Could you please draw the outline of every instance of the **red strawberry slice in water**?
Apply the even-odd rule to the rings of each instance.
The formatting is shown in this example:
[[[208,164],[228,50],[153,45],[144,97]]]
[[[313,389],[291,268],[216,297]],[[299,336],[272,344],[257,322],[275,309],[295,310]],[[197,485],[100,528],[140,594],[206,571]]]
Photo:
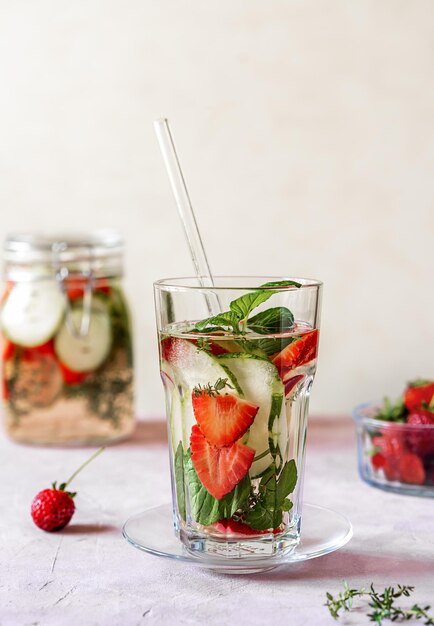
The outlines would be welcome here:
[[[282,530],[280,528],[276,528],[272,530],[257,530],[242,522],[237,521],[232,519],[223,519],[211,525],[212,528],[214,528],[221,533],[227,535],[257,535],[270,534],[270,533],[277,534]]]
[[[285,387],[285,396],[287,396],[291,393],[293,389],[300,381],[304,379],[304,375],[297,375],[290,378],[285,379],[284,383]]]
[[[247,446],[235,443],[229,446],[219,447],[210,444],[201,432],[198,426],[193,426],[190,441],[192,463],[202,484],[213,497],[220,500],[227,494],[244,478],[251,466],[256,452]]]
[[[286,371],[305,364],[317,357],[319,331],[316,329],[303,334],[299,339],[294,341],[281,351],[278,355],[274,357],[273,362],[279,371]]]
[[[250,427],[259,409],[259,407],[235,396],[231,394],[221,395],[211,395],[206,390],[198,392],[192,391],[192,402],[195,417],[202,433],[210,443],[218,446],[222,446],[232,444],[243,435]]]

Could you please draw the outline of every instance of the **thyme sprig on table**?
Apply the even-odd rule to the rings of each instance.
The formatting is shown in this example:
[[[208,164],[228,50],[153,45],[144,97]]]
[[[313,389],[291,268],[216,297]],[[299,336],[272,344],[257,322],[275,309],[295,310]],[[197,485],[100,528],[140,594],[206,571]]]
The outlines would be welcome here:
[[[413,586],[398,585],[398,587],[386,587],[382,593],[377,592],[372,583],[369,588],[354,589],[350,588],[348,584],[344,581],[344,591],[333,597],[328,591],[326,595],[327,599],[326,605],[332,617],[337,620],[340,616],[341,611],[346,612],[351,611],[353,607],[353,598],[366,596],[370,599],[368,606],[374,610],[367,614],[371,621],[380,626],[383,624],[383,620],[387,619],[393,622],[399,622],[413,620],[426,620],[422,623],[426,626],[430,626],[434,625],[434,617],[429,615],[430,606],[421,607],[416,603],[409,609],[404,609],[395,605],[395,600],[403,596],[408,598],[414,590]]]

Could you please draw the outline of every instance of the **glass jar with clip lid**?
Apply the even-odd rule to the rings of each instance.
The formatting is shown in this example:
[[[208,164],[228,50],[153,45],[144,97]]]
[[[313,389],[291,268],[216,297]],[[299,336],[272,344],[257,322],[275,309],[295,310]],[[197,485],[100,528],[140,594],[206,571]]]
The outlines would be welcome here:
[[[19,442],[46,445],[97,445],[127,437],[134,429],[133,384],[133,355],[130,316],[122,288],[123,242],[119,235],[109,230],[87,235],[46,237],[39,235],[15,234],[8,236],[4,245],[4,271],[6,285],[1,306],[0,320],[3,343],[2,357],[3,397],[6,430],[10,437]]]

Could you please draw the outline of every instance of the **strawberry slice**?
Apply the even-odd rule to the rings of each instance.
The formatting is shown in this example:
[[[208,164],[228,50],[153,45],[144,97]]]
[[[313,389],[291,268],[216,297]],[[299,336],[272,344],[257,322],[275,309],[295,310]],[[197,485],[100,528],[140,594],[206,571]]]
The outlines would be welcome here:
[[[59,361],[59,365],[65,384],[70,385],[76,385],[80,384],[89,376],[89,372],[77,372],[72,370],[66,366],[63,362]]]
[[[217,447],[209,443],[200,430],[198,426],[193,425],[190,440],[192,463],[202,484],[213,497],[220,500],[234,488],[246,475],[253,462],[255,451],[247,446],[235,443],[229,446]]]
[[[227,535],[257,535],[270,534],[270,533],[277,534],[282,530],[279,527],[272,530],[257,530],[242,522],[237,521],[232,519],[223,519],[211,525],[210,527],[215,529],[221,533]]]
[[[316,329],[303,334],[299,339],[295,340],[274,357],[273,362],[279,371],[285,372],[289,370],[305,364],[317,357],[319,331]]]
[[[55,358],[54,343],[52,339],[40,345],[30,348],[24,348],[22,351],[22,359],[27,362],[34,362],[39,360],[43,356],[49,356]]]
[[[2,344],[2,355],[3,361],[6,361],[10,359],[14,356],[15,350],[15,345],[9,340],[2,335],[0,335]]]
[[[410,383],[405,392],[404,393],[404,403],[409,412],[415,411],[422,407],[425,403],[429,405],[434,396],[434,382],[424,381],[422,384],[416,383]]]
[[[197,422],[202,433],[206,438],[208,442],[217,446],[223,446],[231,444],[244,435],[250,427],[259,409],[259,407],[235,396],[231,394],[219,395],[213,395],[204,390],[202,391],[192,391],[192,402],[194,414]]]
[[[285,396],[288,396],[293,389],[304,377],[304,375],[297,375],[290,378],[286,379],[284,384],[285,386]]]

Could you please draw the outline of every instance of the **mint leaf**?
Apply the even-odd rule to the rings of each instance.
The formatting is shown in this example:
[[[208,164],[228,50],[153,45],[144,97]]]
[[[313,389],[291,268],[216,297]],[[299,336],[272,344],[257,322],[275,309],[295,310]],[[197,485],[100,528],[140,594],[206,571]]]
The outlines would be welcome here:
[[[209,525],[221,519],[232,517],[236,511],[245,505],[250,494],[250,482],[248,474],[236,485],[232,491],[220,500],[218,500],[211,495],[201,483],[192,462],[190,449],[185,456],[186,475],[190,494],[192,515],[195,521],[204,525]]]
[[[257,530],[264,530],[273,529],[280,525],[282,518],[282,512],[277,505],[276,494],[277,485],[276,476],[276,467],[274,462],[266,471],[262,477],[259,486],[259,495],[255,504],[247,513],[245,517],[245,522],[253,528]]]
[[[293,505],[292,501],[288,499],[285,499],[282,504],[281,509],[282,507],[282,511],[286,511],[286,512],[292,509]]]
[[[188,483],[191,507],[191,512],[194,520],[200,524],[207,525],[214,523],[219,519],[219,511],[218,502],[205,488],[201,483],[194,468],[191,458],[190,449],[185,456],[185,465],[186,479]]]
[[[269,299],[275,292],[273,291],[258,291],[260,290],[245,294],[230,303],[230,308],[233,314],[241,321],[245,323],[251,311],[258,306]]]
[[[251,344],[255,351],[259,351],[258,350],[268,357],[276,354],[280,352],[291,343],[297,339],[297,337],[290,337],[286,338],[268,338],[249,340],[248,343]]]
[[[260,288],[277,287],[287,287],[294,286],[298,288],[299,288],[303,285],[302,284],[295,281],[289,280],[284,280],[280,281],[273,281],[265,283],[260,286]]]
[[[228,311],[230,312],[225,312],[201,321],[196,324],[194,329],[202,333],[210,325],[220,327],[219,330],[222,327],[229,327],[237,333],[239,332],[238,319],[233,313],[234,312]],[[213,331],[218,329],[217,328],[213,328]]]
[[[226,518],[231,518],[238,510],[244,506],[250,494],[250,488],[251,488],[249,476],[247,473],[246,476],[237,484],[233,490],[219,501],[219,509],[220,515],[219,519]]]
[[[288,495],[293,492],[297,482],[297,471],[296,464],[294,458],[285,464],[280,474],[279,479],[277,485],[276,498],[281,508],[286,501]]]
[[[265,530],[277,528],[281,524],[282,520],[283,512],[292,509],[293,503],[287,497],[294,490],[297,480],[297,472],[296,465],[294,460],[290,460],[284,466],[278,478],[276,478],[276,466],[273,462],[264,473],[259,484],[255,503],[245,515],[245,522],[253,528],[257,530]]]
[[[259,313],[248,320],[248,325],[250,330],[259,334],[264,334],[281,333],[290,329],[294,323],[294,317],[291,311],[286,307],[274,307]]]
[[[245,517],[245,523],[255,530],[265,530],[277,528],[281,522],[282,518],[281,513],[276,515],[275,511],[270,508],[270,505],[265,498],[264,500],[259,500],[255,506],[249,511]]]
[[[196,332],[198,332],[206,334],[215,334],[217,338],[219,336],[223,333],[227,332],[227,328],[225,328],[221,326],[208,326],[202,327],[203,323],[210,320],[204,320],[200,322],[192,329]],[[208,319],[212,319],[214,318],[210,318]],[[200,328],[197,327],[200,326]]]
[[[174,461],[175,487],[176,494],[179,513],[183,521],[187,520],[186,519],[185,490],[184,463],[184,453],[183,449],[182,442],[180,442],[176,451]]]
[[[208,326],[215,327],[227,327],[231,329],[236,333],[244,333],[246,329],[248,318],[252,310],[269,299],[273,295],[279,291],[271,289],[264,289],[270,287],[285,287],[292,286],[301,287],[300,283],[289,281],[279,281],[266,283],[262,285],[257,289],[249,293],[243,295],[230,303],[230,311],[224,312],[196,323],[194,329],[199,332],[203,332]],[[287,310],[286,319],[288,319],[288,312],[292,317],[292,313],[284,307],[280,307]],[[279,327],[281,329],[281,319]],[[274,326],[277,323],[275,319]],[[264,331],[264,333],[271,331]]]
[[[274,421],[279,418],[281,412],[283,400],[283,396],[280,394],[273,394],[268,422],[268,429],[269,435],[268,439],[270,452],[275,462],[278,455],[279,457],[279,466],[282,460],[277,440],[278,438],[273,431]]]

